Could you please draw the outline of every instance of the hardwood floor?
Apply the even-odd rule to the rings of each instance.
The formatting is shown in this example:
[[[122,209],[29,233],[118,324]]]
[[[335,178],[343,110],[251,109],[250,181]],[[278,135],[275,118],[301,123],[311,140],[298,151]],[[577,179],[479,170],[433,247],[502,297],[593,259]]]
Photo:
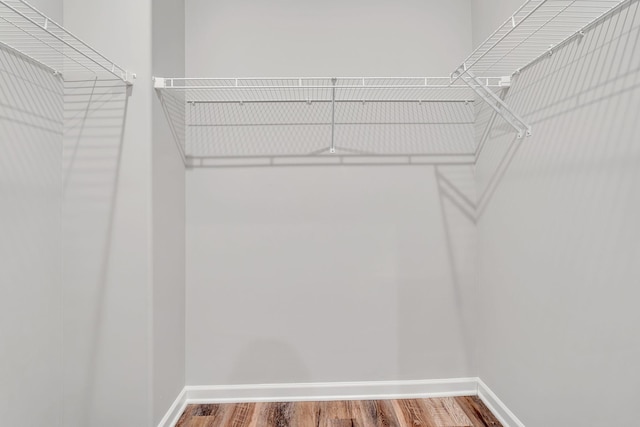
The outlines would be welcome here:
[[[348,401],[296,402],[254,403],[212,404],[189,405],[175,427],[406,427],[501,427],[500,423],[479,399],[474,396],[423,399]]]

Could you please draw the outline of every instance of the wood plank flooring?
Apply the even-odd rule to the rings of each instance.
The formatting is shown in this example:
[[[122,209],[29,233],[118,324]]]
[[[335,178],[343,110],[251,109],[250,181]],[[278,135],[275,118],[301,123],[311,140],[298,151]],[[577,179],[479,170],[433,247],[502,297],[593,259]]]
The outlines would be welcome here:
[[[500,423],[479,399],[473,396],[422,399],[347,401],[293,402],[210,404],[188,405],[175,427],[407,427],[501,427]]]

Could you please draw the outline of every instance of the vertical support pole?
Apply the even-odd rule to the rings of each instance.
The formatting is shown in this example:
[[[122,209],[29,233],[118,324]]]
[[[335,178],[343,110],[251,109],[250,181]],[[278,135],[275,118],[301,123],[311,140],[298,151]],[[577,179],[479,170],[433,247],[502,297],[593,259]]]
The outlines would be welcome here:
[[[335,101],[336,83],[337,79],[335,77],[331,79],[332,83],[332,111],[331,134],[331,142],[330,153],[335,153]]]

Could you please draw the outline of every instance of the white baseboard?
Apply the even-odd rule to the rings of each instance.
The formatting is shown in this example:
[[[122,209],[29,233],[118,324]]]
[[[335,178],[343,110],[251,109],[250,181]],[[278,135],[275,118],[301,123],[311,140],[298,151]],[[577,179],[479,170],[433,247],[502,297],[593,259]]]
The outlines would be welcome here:
[[[158,425],[158,427],[174,427],[183,413],[188,403],[187,398],[187,394],[184,388],[180,393],[167,412]]]
[[[174,402],[158,427],[174,427],[187,404],[250,402],[341,400],[393,399],[408,398],[421,398],[478,395],[505,427],[525,427],[494,393],[478,378],[453,378],[454,379],[351,382],[307,383],[207,386],[186,386]]]
[[[477,379],[478,389],[478,396],[488,408],[505,427],[526,427],[509,409],[485,383],[479,378]]]
[[[345,382],[272,384],[217,386],[186,386],[187,400],[191,403],[265,402],[274,401],[344,400],[387,399],[418,397],[437,397],[476,394],[477,382],[475,378],[457,378],[453,379],[390,381]]]

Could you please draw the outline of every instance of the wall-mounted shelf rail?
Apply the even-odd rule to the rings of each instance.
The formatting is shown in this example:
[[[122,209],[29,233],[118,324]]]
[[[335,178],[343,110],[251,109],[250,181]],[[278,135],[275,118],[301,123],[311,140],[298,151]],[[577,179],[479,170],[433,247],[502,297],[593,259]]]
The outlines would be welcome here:
[[[23,0],[0,0],[0,45],[13,50],[39,63],[68,80],[73,80],[86,78],[107,79],[116,79],[131,84],[135,76],[114,63],[60,25]]]
[[[474,100],[474,95],[465,84],[451,84],[449,77],[382,78],[352,77],[332,78],[328,77],[282,78],[165,78],[155,77],[154,82],[155,89],[181,91],[185,94],[187,102],[226,103],[293,102],[333,102],[335,93],[335,102],[468,102]],[[501,79],[489,78],[484,80],[491,86],[498,86]]]
[[[591,26],[631,0],[528,0],[492,34],[465,59],[455,71],[459,75],[468,70],[479,76],[509,76],[522,70],[541,56],[551,54],[553,50],[570,38],[579,36]]]
[[[492,34],[463,61],[451,75],[451,82],[461,79],[485,101],[517,131],[518,137],[531,135],[531,127],[498,96],[488,87],[482,83],[482,76],[505,76],[503,81],[509,81],[511,76],[518,73],[543,56],[552,54],[553,50],[575,37],[580,37],[590,27],[632,0],[528,0]]]
[[[223,157],[285,155],[313,156],[325,154],[346,155],[361,154],[384,155],[467,153],[473,152],[474,92],[463,82],[451,84],[449,77],[384,78],[351,77],[343,78],[154,78],[154,85],[162,101],[174,135],[186,160],[206,156]],[[501,79],[487,78],[482,81],[490,87],[498,87]]]

